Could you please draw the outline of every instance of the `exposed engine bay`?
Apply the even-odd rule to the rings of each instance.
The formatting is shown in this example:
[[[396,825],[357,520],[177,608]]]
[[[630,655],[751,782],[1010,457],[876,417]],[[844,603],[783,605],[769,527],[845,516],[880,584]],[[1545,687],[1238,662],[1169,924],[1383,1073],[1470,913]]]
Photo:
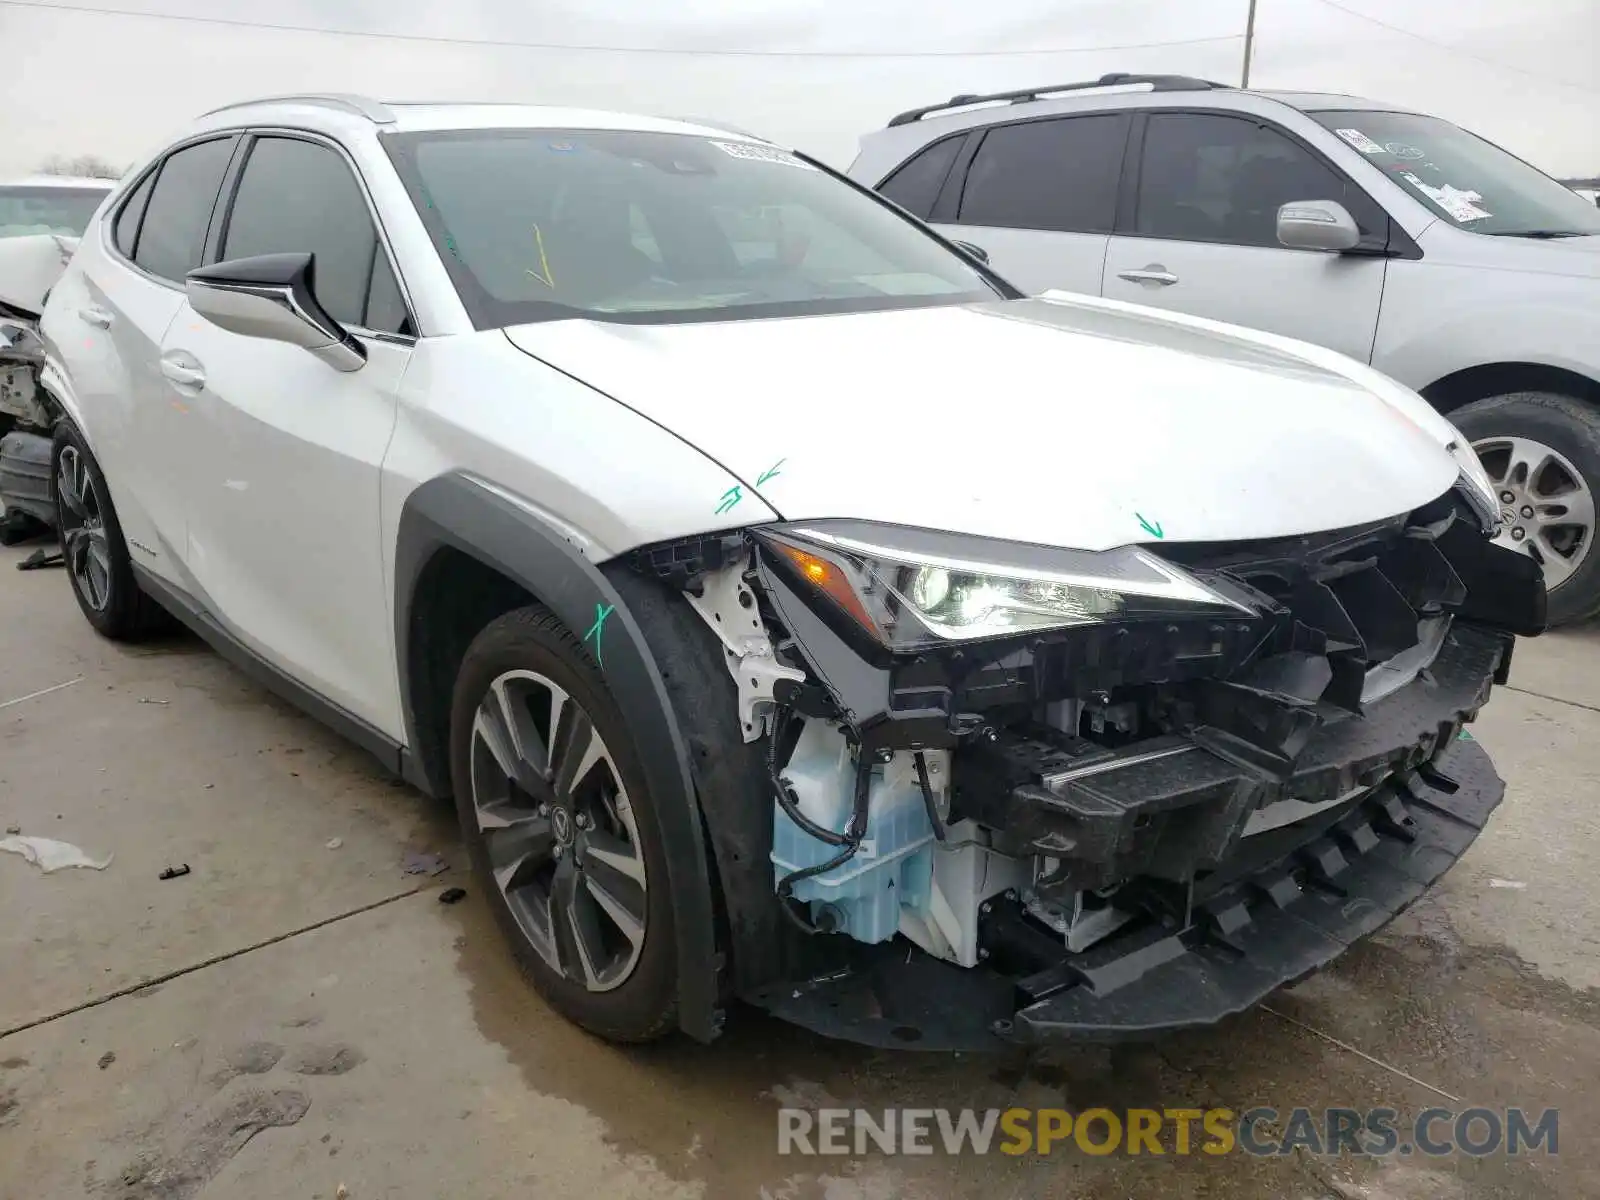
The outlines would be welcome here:
[[[1464,727],[1508,672],[1515,634],[1542,630],[1545,592],[1535,564],[1488,541],[1481,511],[1455,489],[1421,510],[1365,527],[1267,541],[1149,545],[1097,556],[1038,551],[1026,574],[1001,562],[979,571],[947,547],[882,548],[882,531],[843,521],[764,529],[652,548],[635,565],[678,585],[721,642],[737,693],[744,738],[765,753],[772,790],[772,887],[792,926],[815,939],[856,944],[840,966],[756,997],[789,1019],[857,1041],[969,1045],[957,1008],[1004,1038],[1141,1031],[1214,1021],[1315,967],[1410,903],[1468,846],[1504,789]],[[986,604],[1023,627],[980,637],[947,636]],[[898,936],[922,951],[916,963],[888,947]]]

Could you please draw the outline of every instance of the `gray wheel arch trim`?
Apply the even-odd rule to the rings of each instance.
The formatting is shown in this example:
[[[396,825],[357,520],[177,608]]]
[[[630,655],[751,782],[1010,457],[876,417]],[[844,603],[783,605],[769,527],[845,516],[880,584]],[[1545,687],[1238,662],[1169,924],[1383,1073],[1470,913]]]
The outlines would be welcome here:
[[[680,1028],[699,1041],[710,1041],[721,1032],[714,906],[700,811],[691,776],[688,751],[655,658],[617,588],[559,530],[504,495],[456,473],[425,482],[406,499],[399,521],[395,563],[395,640],[408,747],[407,777],[435,797],[450,794],[448,752],[422,738],[412,703],[412,601],[424,569],[437,552],[448,547],[471,556],[522,586],[578,636],[595,623],[597,612],[610,608],[605,624],[603,676],[632,736],[661,831],[677,945]]]

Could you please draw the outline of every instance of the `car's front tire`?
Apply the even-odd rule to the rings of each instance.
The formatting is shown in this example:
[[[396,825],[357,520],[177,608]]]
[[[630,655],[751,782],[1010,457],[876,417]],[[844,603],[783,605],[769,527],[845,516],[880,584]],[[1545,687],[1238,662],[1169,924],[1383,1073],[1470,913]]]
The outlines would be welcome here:
[[[1501,525],[1496,542],[1534,557],[1543,566],[1548,594],[1548,614],[1550,625],[1566,624],[1600,613],[1600,549],[1596,549],[1597,501],[1600,497],[1600,411],[1582,401],[1551,393],[1521,392],[1486,398],[1450,412],[1450,418],[1471,441],[1495,487],[1501,508]]]
[[[63,421],[55,432],[52,456],[52,488],[56,510],[56,528],[73,593],[86,619],[102,635],[114,640],[131,640],[170,626],[170,617],[137,583],[125,540],[101,468],[80,432],[69,422]]]
[[[532,605],[506,614],[485,627],[470,644],[458,674],[451,711],[450,760],[456,807],[477,880],[521,967],[553,1007],[589,1031],[618,1042],[650,1041],[675,1028],[677,1016],[676,949],[662,844],[654,807],[619,711],[583,646],[544,608]]]

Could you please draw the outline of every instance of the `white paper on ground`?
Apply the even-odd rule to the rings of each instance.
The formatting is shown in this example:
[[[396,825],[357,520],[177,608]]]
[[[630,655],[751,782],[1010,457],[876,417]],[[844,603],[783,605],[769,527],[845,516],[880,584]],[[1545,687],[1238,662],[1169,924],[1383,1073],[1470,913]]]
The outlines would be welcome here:
[[[0,851],[20,854],[30,863],[39,866],[44,873],[75,867],[103,870],[110,865],[113,856],[108,854],[102,861],[93,859],[77,846],[53,839],[30,836],[10,836],[0,839]]]

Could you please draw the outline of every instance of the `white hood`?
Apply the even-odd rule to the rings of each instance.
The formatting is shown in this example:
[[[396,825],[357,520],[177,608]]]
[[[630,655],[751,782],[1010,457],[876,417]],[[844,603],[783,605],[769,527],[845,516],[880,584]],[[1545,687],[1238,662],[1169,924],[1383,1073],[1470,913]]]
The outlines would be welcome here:
[[[0,238],[0,301],[33,314],[41,313],[44,305],[44,296],[64,271],[78,244],[78,238],[46,233]]]
[[[846,315],[648,326],[582,321],[539,323],[506,331],[518,348],[588,383],[683,438],[726,467],[787,520],[849,517],[1091,550],[1138,542],[1260,538],[1346,527],[1408,511],[1446,492],[1459,472],[1440,435],[1379,394],[1403,390],[1354,362],[1246,331],[1095,300],[1051,298]]]

